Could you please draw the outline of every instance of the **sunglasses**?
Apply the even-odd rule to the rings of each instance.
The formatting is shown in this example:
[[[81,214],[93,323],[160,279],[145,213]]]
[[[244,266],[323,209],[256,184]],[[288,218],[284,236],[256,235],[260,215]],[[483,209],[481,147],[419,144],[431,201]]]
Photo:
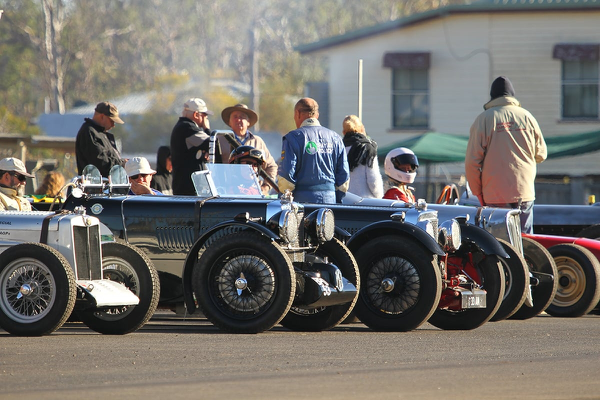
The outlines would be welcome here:
[[[141,177],[146,177],[152,174],[137,174],[129,177],[133,180],[136,180],[140,178]]]
[[[10,176],[16,177],[20,182],[26,182],[26,177],[23,175],[16,173],[18,172],[11,171],[9,172],[8,172]]]

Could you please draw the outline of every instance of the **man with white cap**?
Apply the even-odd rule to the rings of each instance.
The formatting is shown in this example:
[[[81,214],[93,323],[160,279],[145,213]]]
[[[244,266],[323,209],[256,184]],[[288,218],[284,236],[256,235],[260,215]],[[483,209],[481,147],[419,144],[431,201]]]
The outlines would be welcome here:
[[[214,114],[207,107],[205,102],[199,98],[192,98],[185,102],[182,114],[172,131],[170,142],[173,181],[172,186],[174,195],[195,195],[196,193],[191,178],[191,174],[196,171],[204,169],[208,154],[210,141],[210,124],[207,116]],[[221,152],[215,151],[216,155]],[[218,160],[220,163],[220,156]]]
[[[28,173],[24,164],[21,160],[12,157],[0,159],[0,211],[31,211],[32,209],[29,202],[18,194],[18,190],[20,186],[24,186],[26,182],[26,178],[31,178],[34,176]]]
[[[160,191],[151,188],[150,185],[152,180],[152,176],[157,172],[151,168],[148,160],[144,157],[133,157],[126,162],[125,166],[125,170],[129,179],[130,187],[129,195],[142,195],[146,194],[155,195],[163,195]]]
[[[81,174],[86,165],[93,165],[98,168],[102,176],[108,177],[111,168],[115,165],[119,165],[124,166],[126,160],[121,158],[120,152],[117,148],[115,138],[113,134],[108,131],[116,125],[125,123],[120,119],[117,107],[109,102],[102,102],[97,104],[92,118],[84,118],[85,121],[78,132],[76,139],[76,157],[78,174]]]

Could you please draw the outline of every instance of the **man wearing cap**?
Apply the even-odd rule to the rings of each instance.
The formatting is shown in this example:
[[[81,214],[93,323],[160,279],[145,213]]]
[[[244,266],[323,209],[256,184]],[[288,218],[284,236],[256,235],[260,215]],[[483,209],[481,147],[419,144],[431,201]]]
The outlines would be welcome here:
[[[340,202],[345,195],[349,185],[350,173],[344,144],[341,137],[334,131],[320,125],[318,120],[319,114],[318,104],[313,98],[303,98],[298,101],[294,108],[294,119],[297,129],[290,132],[283,137],[281,159],[278,181],[279,188],[282,193],[288,190],[292,191],[296,201],[300,202],[321,203],[328,204]]]
[[[126,162],[125,166],[125,170],[129,179],[130,187],[129,195],[143,195],[147,194],[154,195],[164,195],[161,192],[150,187],[153,175],[157,172],[151,168],[148,160],[144,157],[133,157]]]
[[[14,157],[11,157],[0,160],[0,211],[31,211],[32,208],[29,202],[18,194],[18,190],[20,186],[24,186],[26,182],[26,178],[31,178],[34,176],[28,173],[22,161]]]
[[[116,146],[114,135],[108,131],[115,126],[115,123],[121,124],[125,123],[120,118],[117,108],[114,104],[107,102],[102,102],[97,104],[94,114],[92,119],[86,118],[77,135],[76,140],[76,157],[78,174],[81,174],[85,166],[90,164],[96,166],[99,170],[102,176],[108,177],[111,168],[115,165],[124,165],[126,160],[122,159],[120,154]]]
[[[256,112],[250,109],[244,104],[237,104],[237,105],[225,108],[221,113],[222,119],[235,133],[234,137],[240,146],[251,146],[259,150],[263,153],[265,161],[264,170],[266,174],[274,180],[277,174],[277,165],[274,159],[271,155],[264,141],[259,137],[247,130],[258,122],[258,116]],[[222,154],[223,163],[229,163],[229,156],[234,149],[222,136],[218,136],[220,146],[223,151]],[[261,188],[263,194],[268,194],[271,188],[268,183],[262,181]]]
[[[173,183],[173,194],[178,195],[195,195],[196,193],[191,178],[191,174],[196,171],[204,169],[208,156],[210,140],[210,124],[207,116],[214,114],[207,109],[206,103],[201,98],[192,98],[185,102],[182,114],[172,131],[170,142]],[[219,160],[220,161],[219,151],[215,150]]]

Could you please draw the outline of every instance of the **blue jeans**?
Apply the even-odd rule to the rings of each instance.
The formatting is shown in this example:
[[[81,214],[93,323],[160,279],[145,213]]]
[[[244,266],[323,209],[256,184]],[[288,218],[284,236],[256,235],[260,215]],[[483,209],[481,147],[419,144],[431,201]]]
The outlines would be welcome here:
[[[505,203],[487,204],[485,205],[490,207],[507,208],[513,208],[511,209],[519,208],[521,211],[520,217],[521,225],[521,232],[529,234],[533,234],[533,209],[534,201],[529,201],[525,202],[521,202],[520,207],[518,203]]]

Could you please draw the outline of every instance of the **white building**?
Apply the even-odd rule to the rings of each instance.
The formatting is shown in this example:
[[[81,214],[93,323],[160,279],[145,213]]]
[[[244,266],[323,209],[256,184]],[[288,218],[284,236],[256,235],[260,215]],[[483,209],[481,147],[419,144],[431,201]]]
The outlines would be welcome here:
[[[449,6],[300,46],[296,49],[308,57],[315,54],[327,56],[329,64],[329,127],[340,132],[343,117],[358,112],[358,60],[363,59],[362,117],[368,133],[381,147],[431,131],[468,136],[470,126],[489,98],[490,84],[497,76],[506,75],[513,83],[518,101],[537,118],[545,137],[600,130],[599,107],[600,0],[483,0],[467,5]],[[549,160],[540,165],[538,174],[600,174],[600,152],[580,156]]]

